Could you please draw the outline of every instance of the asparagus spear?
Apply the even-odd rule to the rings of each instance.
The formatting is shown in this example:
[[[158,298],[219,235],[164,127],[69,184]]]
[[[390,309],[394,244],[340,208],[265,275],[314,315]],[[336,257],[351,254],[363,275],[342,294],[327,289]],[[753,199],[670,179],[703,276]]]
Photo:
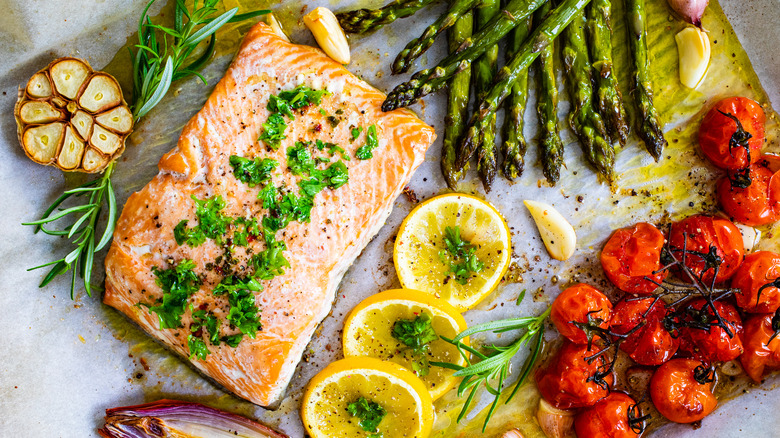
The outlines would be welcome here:
[[[422,97],[443,87],[453,75],[471,65],[473,61],[488,49],[496,45],[517,23],[526,18],[542,4],[547,0],[511,0],[486,26],[475,35],[464,43],[458,51],[449,55],[434,68],[423,70],[413,75],[410,80],[397,86],[388,96],[382,106],[384,112],[411,105]]]
[[[453,0],[450,5],[447,11],[442,15],[432,24],[426,28],[420,37],[409,42],[403,50],[398,55],[394,61],[392,67],[392,72],[395,74],[406,72],[412,66],[413,62],[427,50],[433,43],[436,37],[442,32],[454,25],[460,17],[467,13],[479,3],[479,0]]]
[[[625,111],[622,104],[622,97],[616,76],[613,72],[611,32],[612,33],[610,20],[611,12],[611,0],[592,0],[588,10],[588,23],[592,61],[597,73],[597,82],[596,104],[613,142],[618,141],[622,146],[626,143],[628,132]]]
[[[561,38],[563,63],[573,108],[569,116],[570,125],[579,138],[587,159],[608,181],[612,182],[614,162],[614,150],[608,138],[607,132],[602,119],[596,110],[593,104],[592,68],[588,56],[588,49],[585,39],[585,31],[586,21],[583,13],[577,13],[571,24],[564,30]]]
[[[442,171],[449,187],[453,189],[457,189],[457,183],[463,176],[465,169],[456,172],[453,168],[456,157],[456,147],[465,130],[468,116],[468,105],[470,93],[471,73],[470,67],[458,73],[452,78],[449,84],[448,107],[445,119],[442,159]],[[469,12],[459,18],[453,27],[449,29],[448,40],[450,52],[454,52],[464,41],[472,35],[473,27],[473,14]]]
[[[541,50],[538,62],[538,86],[537,109],[541,126],[540,148],[543,173],[550,184],[555,184],[559,179],[561,167],[563,163],[563,144],[560,138],[558,127],[558,94],[554,64],[555,51],[554,42]],[[535,19],[541,21],[551,11],[551,4],[547,3],[536,12]]]
[[[523,134],[524,120],[524,115],[526,107],[528,87],[528,76],[527,70],[520,74],[517,81],[512,88],[511,94],[507,100],[504,124],[504,131],[502,172],[506,178],[511,180],[517,177],[522,173],[524,165],[524,156],[527,148],[527,144]],[[506,51],[507,61],[511,59],[517,52],[530,31],[531,21],[530,17],[518,24],[509,34]],[[545,8],[549,9],[549,3],[545,3],[539,10]]]
[[[635,97],[639,111],[639,117],[638,135],[643,140],[648,151],[656,161],[660,159],[663,149],[667,144],[660,126],[656,109],[653,105],[652,86],[650,78],[647,44],[646,37],[644,0],[626,0],[626,17],[628,25],[628,33],[633,62],[634,90]]]
[[[435,0],[395,0],[379,9],[362,9],[349,11],[335,14],[341,26],[346,32],[359,34],[378,29],[387,24],[389,24],[399,18],[404,18],[412,15]]]
[[[497,163],[495,147],[496,133],[496,117],[494,113],[486,119],[482,132],[481,145],[478,150],[477,159],[477,169],[485,191],[489,192],[495,178]],[[486,50],[474,63],[474,85],[477,99],[480,100],[489,89],[494,79],[497,67],[498,45],[494,45]],[[483,0],[481,4],[476,10],[476,24],[479,29],[483,29],[500,10],[499,0]]]
[[[481,102],[471,119],[461,150],[466,152],[459,156],[455,166],[460,169],[470,158],[473,154],[483,121],[488,116],[495,113],[508,95],[514,83],[518,78],[538,56],[541,50],[548,46],[572,20],[577,13],[581,12],[590,0],[563,0],[532,33],[523,43],[517,54],[501,68],[492,87]],[[431,84],[423,84],[420,88]]]

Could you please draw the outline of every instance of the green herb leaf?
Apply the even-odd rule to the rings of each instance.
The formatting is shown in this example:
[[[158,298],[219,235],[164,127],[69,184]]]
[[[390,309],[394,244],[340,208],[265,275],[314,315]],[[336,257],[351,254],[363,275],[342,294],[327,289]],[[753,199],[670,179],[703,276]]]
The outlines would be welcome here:
[[[282,115],[273,112],[262,126],[262,131],[257,140],[264,142],[275,151],[280,147],[282,140],[286,138],[285,132],[287,125]]]
[[[351,141],[353,141],[357,139],[359,137],[363,130],[363,127],[357,127],[351,129]]]
[[[444,243],[446,248],[439,252],[439,258],[445,265],[449,265],[448,276],[454,276],[455,280],[462,285],[467,285],[473,274],[480,272],[484,267],[484,263],[479,260],[475,253],[476,249],[468,240],[462,239],[459,227],[451,227],[447,226],[445,230]]]
[[[152,271],[156,277],[156,283],[163,291],[163,297],[157,301],[155,306],[146,305],[150,310],[158,315],[161,329],[176,328],[181,327],[181,317],[185,311],[185,305],[189,297],[199,290],[201,282],[194,270],[195,264],[192,260],[184,259],[175,266],[164,270],[157,267],[152,267]]]
[[[366,138],[366,143],[362,146],[357,149],[355,153],[356,157],[361,160],[365,160],[373,158],[373,153],[372,151],[378,147],[378,142],[377,133],[375,125],[370,125],[367,131]]]
[[[194,337],[191,333],[188,338],[188,346],[190,353],[189,359],[192,359],[196,357],[201,360],[205,360],[210,352],[204,341],[200,338]]]
[[[439,338],[431,324],[431,318],[427,313],[422,313],[414,319],[399,319],[394,323],[392,331],[392,336],[411,349],[415,358],[413,365],[413,369],[418,376],[423,376],[427,375],[429,371],[429,367],[427,355],[429,350],[429,344]]]
[[[378,426],[387,413],[387,411],[380,405],[361,396],[356,400],[347,405],[347,410],[350,414],[359,419],[359,425],[364,431],[371,432],[378,432]]]
[[[251,290],[244,289],[231,291],[228,296],[228,300],[231,307],[227,317],[228,321],[234,326],[238,328],[242,333],[254,339],[257,332],[261,330],[262,326],[260,319],[260,311],[255,302],[255,297]]]
[[[254,159],[250,159],[233,155],[229,159],[230,164],[233,168],[234,175],[238,180],[248,184],[251,188],[261,183],[267,182],[270,178],[270,174],[275,170],[278,165],[278,161],[271,159],[258,157]]]

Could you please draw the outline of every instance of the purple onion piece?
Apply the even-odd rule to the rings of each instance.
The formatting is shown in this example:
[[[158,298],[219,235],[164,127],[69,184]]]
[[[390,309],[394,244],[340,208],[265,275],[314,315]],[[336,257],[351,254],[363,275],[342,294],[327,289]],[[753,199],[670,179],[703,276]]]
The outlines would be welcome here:
[[[244,417],[196,403],[173,400],[162,400],[140,405],[107,409],[104,427],[97,431],[101,436],[107,438],[159,438],[173,436],[183,436],[197,438],[243,437],[248,438],[287,438],[287,436],[274,431],[268,427]]]

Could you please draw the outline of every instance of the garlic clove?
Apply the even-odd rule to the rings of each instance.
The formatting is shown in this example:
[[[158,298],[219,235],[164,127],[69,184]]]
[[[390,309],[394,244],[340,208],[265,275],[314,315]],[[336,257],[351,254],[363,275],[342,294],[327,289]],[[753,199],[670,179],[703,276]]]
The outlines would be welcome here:
[[[318,7],[303,18],[304,23],[312,33],[321,49],[330,57],[341,64],[348,64],[350,61],[350,51],[345,34],[333,12],[326,8],[322,7]]]
[[[64,113],[46,101],[26,101],[21,107],[19,111],[19,118],[26,124],[43,124],[48,123],[65,118]]]
[[[267,23],[271,28],[275,34],[288,43],[291,42],[288,35],[284,30],[280,22],[273,13],[268,13],[266,16]]]
[[[28,82],[26,90],[29,95],[35,98],[43,98],[48,97],[52,95],[52,90],[50,82],[47,76],[43,73],[38,72]]]
[[[540,397],[539,405],[536,413],[536,417],[540,427],[545,435],[549,438],[563,438],[573,436],[574,417],[575,413],[574,410],[564,410],[556,408]]]
[[[132,130],[133,122],[133,118],[132,114],[127,106],[118,106],[95,117],[95,119],[99,124],[120,134],[127,134]],[[82,135],[86,138],[88,136]]]
[[[73,58],[64,58],[51,66],[50,71],[52,81],[57,92],[66,98],[72,100],[76,98],[83,84],[90,73],[90,67],[83,62]]]
[[[122,93],[119,85],[114,78],[108,75],[100,74],[95,74],[89,81],[86,88],[79,99],[78,105],[90,112],[94,113],[107,110],[116,106],[122,102]]]
[[[83,158],[82,167],[86,172],[93,172],[106,166],[109,161],[95,149],[89,148],[85,153]]]
[[[24,131],[22,138],[23,146],[28,155],[35,161],[41,163],[51,163],[56,154],[64,132],[65,123],[52,123],[50,124],[31,127]]]
[[[705,77],[709,65],[711,54],[710,42],[706,33],[697,27],[687,27],[674,36],[678,46],[680,81],[684,86],[694,89],[698,87]]]
[[[118,135],[106,129],[99,125],[95,125],[91,136],[89,140],[92,145],[98,150],[104,154],[110,155],[117,151],[122,146],[121,139]]]
[[[761,235],[761,231],[754,228],[750,226],[738,223],[734,223],[739,230],[742,236],[745,253],[750,253],[753,249],[758,243],[760,239]]]
[[[74,169],[79,166],[85,145],[84,141],[75,133],[73,128],[69,125],[65,129],[65,135],[62,146],[57,159],[57,163],[59,167],[65,170],[69,170]]]
[[[508,430],[501,435],[501,438],[524,438],[524,437],[521,432],[518,429],[515,428]]]
[[[550,205],[535,201],[525,200],[524,203],[531,214],[535,222],[546,248],[551,257],[557,260],[566,260],[572,256],[576,247],[576,234],[571,224],[556,210]]]

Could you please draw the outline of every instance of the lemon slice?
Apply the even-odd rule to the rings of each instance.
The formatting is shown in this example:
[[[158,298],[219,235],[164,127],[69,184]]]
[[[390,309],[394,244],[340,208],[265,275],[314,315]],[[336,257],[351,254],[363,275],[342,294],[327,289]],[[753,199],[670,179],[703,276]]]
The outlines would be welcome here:
[[[366,431],[359,425],[360,418],[352,415],[346,407],[363,397],[370,402],[379,404],[386,412],[375,432],[384,438],[407,437],[426,438],[431,431],[434,413],[431,396],[422,381],[409,371],[397,364],[366,357],[354,357],[333,362],[311,379],[303,398],[301,414],[304,425],[311,438],[365,438],[372,435],[375,431]]]
[[[476,197],[459,193],[453,193],[434,197],[418,205],[402,223],[396,239],[393,258],[402,287],[433,294],[446,300],[460,311],[471,309],[487,296],[498,284],[508,268],[510,261],[511,246],[509,229],[504,219],[492,205]],[[465,285],[450,275],[450,263],[442,260],[440,253],[443,249],[447,257],[445,235],[447,227],[459,228],[461,238],[475,247],[478,261],[484,264],[480,272],[472,273]]]
[[[343,349],[345,357],[367,356],[395,362],[414,372],[423,380],[434,400],[441,396],[456,384],[457,378],[451,376],[455,371],[435,366],[425,366],[419,355],[406,345],[393,336],[393,326],[399,319],[413,320],[424,313],[430,318],[430,325],[437,336],[444,336],[451,339],[467,328],[465,320],[454,307],[445,301],[423,292],[400,289],[386,291],[369,297],[356,306],[346,319],[343,334]],[[465,366],[466,362],[455,346],[441,339],[436,339],[427,344],[428,350],[424,359],[430,362],[447,362]],[[421,363],[427,373],[414,371],[416,365],[419,371]]]

